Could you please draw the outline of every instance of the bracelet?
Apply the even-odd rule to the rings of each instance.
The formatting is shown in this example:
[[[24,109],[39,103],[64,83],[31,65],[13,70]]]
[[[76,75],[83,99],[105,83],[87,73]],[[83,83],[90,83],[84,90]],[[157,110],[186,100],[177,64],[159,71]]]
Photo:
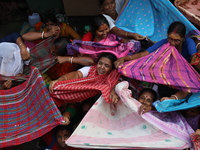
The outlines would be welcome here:
[[[38,149],[43,148],[39,146],[39,142],[37,142],[37,148],[40,148]]]
[[[198,42],[196,46],[196,49],[198,49],[198,47],[200,44],[200,42]]]
[[[172,96],[176,98],[175,99],[179,100],[177,99],[179,98],[175,95],[171,95],[172,98]]]
[[[66,80],[68,80],[68,78],[64,75],[63,75]]]
[[[44,34],[45,32],[43,30],[41,37],[42,35],[42,39],[44,39]]]
[[[69,58],[69,61],[72,65],[73,62],[73,56]]]
[[[23,43],[23,42],[18,45],[20,47]]]
[[[128,36],[128,32],[126,32],[125,35],[126,39]]]
[[[133,59],[131,55],[127,55],[132,59]]]

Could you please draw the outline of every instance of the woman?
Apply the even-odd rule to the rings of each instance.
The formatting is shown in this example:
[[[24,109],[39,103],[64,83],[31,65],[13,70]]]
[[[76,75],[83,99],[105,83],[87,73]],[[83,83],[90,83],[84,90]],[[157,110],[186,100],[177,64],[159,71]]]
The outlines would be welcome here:
[[[114,89],[115,85],[118,81],[120,75],[118,74],[117,70],[114,70],[114,66],[113,62],[116,60],[116,56],[112,54],[108,53],[103,53],[99,58],[97,65],[83,67],[77,71],[74,71],[66,74],[55,80],[50,83],[49,89],[51,93],[51,97],[53,97],[55,102],[57,105],[59,107],[66,104],[67,103],[72,103],[81,102],[87,99],[97,95],[101,93],[108,103],[117,103],[119,99],[118,95],[116,94]],[[70,122],[69,121],[71,117],[71,114],[66,112],[63,113],[63,117],[66,122]]]
[[[23,67],[24,63],[27,64],[28,64],[29,61],[26,62],[26,60],[29,60],[30,56],[30,54],[26,47],[20,34],[16,32],[14,32],[0,39],[0,58],[1,56],[0,65],[0,74],[7,76],[18,76],[22,74],[23,72]],[[12,82],[10,79],[2,83],[1,87],[0,85],[0,90],[4,90],[8,89],[12,87]]]
[[[72,71],[77,70],[77,64],[80,65],[84,66],[88,65],[92,65],[94,62],[92,58],[88,56],[81,56],[75,55],[77,56],[71,55],[67,55],[68,50],[66,48],[69,43],[71,43],[68,37],[62,36],[63,37],[59,37],[56,39],[54,41],[51,48],[51,54],[57,57],[55,58],[58,62],[58,63],[54,65],[54,66],[47,70],[47,74],[54,80],[67,73]]]
[[[115,34],[120,37],[126,38],[128,39],[141,40],[145,39],[145,37],[136,33],[127,32],[116,27],[115,24],[115,20],[117,19],[118,15],[117,11],[116,10],[116,5],[115,0],[99,0],[100,7],[101,13],[105,16],[109,23],[111,31],[111,33]]]
[[[47,14],[44,19],[44,23],[46,26],[43,31],[42,33],[38,32],[28,32],[24,34],[22,36],[24,40],[31,41],[42,39],[44,39],[53,36],[65,36],[73,40],[74,39],[81,39],[81,37],[77,34],[75,30],[65,23],[62,23],[58,22],[58,21],[54,14]]]
[[[115,102],[117,102],[119,98],[118,97],[115,93],[113,88],[114,86],[117,82],[120,75],[117,72],[117,70],[114,70],[114,66],[113,62],[116,60],[116,56],[112,54],[108,53],[103,53],[99,58],[97,65],[90,66],[86,66],[82,68],[77,71],[70,72],[51,82],[50,85],[49,89],[51,93],[51,96],[57,99],[58,99],[59,95],[57,94],[63,94],[58,92],[58,85],[64,83],[69,83],[66,88],[70,87],[70,85],[73,89],[73,84],[79,85],[79,83],[81,82],[85,82],[81,85],[84,85],[86,89],[91,89],[89,88],[95,89],[95,90],[88,94],[85,99],[78,99],[80,98],[84,98],[85,95],[81,95],[77,97],[76,96],[77,95],[73,95],[74,97],[67,99],[69,97],[62,98],[60,99],[66,102],[72,101],[76,102],[78,101],[82,101],[97,94],[99,94],[99,89],[103,92],[105,92],[102,88],[108,88],[106,92],[111,91],[110,95],[110,99],[108,99],[108,93],[101,93],[107,98],[107,102],[117,103]],[[70,83],[70,82],[74,82],[75,83],[71,84]],[[98,83],[100,85],[94,85]],[[67,85],[63,85],[64,88]],[[78,88],[77,91],[79,90],[82,91]],[[90,85],[93,85],[91,88]],[[100,84],[101,85],[103,86],[101,88]],[[75,82],[77,81],[81,81],[79,82]],[[87,81],[85,80],[88,79]],[[107,83],[104,82],[109,82]],[[100,89],[97,88],[99,87]]]
[[[153,109],[153,102],[155,102],[157,98],[157,93],[153,90],[149,88],[146,88],[142,89],[139,95],[138,100],[142,105],[140,107],[140,113],[142,114],[147,112]]]
[[[122,64],[126,61],[128,61],[140,58],[149,54],[155,51],[164,44],[169,42],[171,46],[174,46],[188,62],[191,59],[192,55],[196,53],[197,51],[195,42],[190,38],[189,37],[185,37],[186,33],[186,28],[184,24],[180,22],[176,21],[178,22],[173,22],[169,27],[167,33],[167,38],[160,41],[155,44],[144,51],[130,56],[126,56],[118,59],[115,63],[116,68],[117,67]]]
[[[122,43],[122,39],[121,41],[116,35],[110,33],[109,23],[108,22],[105,17],[101,14],[94,17],[92,21],[91,32],[86,33],[83,37],[82,41],[78,40],[74,40],[71,44],[64,43],[63,47],[67,47],[68,54],[73,55],[79,55],[79,54],[83,57],[77,57],[61,56],[57,57],[58,61],[58,62],[63,63],[68,62],[72,63],[76,63],[85,56],[84,57],[92,58],[94,62],[96,62],[99,55],[104,52],[109,52],[114,54],[118,57],[126,56],[129,53],[135,53],[135,52],[140,50],[140,43],[137,41],[133,41],[125,43]],[[91,65],[93,62],[91,61],[90,60],[90,64],[86,64],[86,63],[83,65]],[[79,62],[83,62],[85,61],[81,61]],[[123,42],[125,42],[124,39]]]

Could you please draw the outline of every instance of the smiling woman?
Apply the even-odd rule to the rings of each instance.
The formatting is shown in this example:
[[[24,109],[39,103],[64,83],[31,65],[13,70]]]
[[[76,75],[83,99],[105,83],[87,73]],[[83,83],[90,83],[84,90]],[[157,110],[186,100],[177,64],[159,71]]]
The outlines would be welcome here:
[[[66,105],[67,103],[71,103],[82,102],[90,98],[98,95],[101,93],[102,95],[105,99],[107,103],[117,103],[119,99],[118,95],[115,92],[114,88],[117,83],[120,76],[116,69],[115,70],[113,62],[117,59],[116,56],[110,53],[102,53],[102,54],[99,58],[97,64],[92,66],[87,66],[82,68],[77,71],[70,72],[51,82],[50,85],[49,89],[51,93],[51,96],[54,100],[57,106],[59,107],[62,105]]]

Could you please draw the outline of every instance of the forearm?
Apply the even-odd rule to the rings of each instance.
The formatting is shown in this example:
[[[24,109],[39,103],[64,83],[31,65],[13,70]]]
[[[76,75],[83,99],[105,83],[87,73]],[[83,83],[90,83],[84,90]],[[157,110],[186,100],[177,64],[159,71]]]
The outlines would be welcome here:
[[[189,93],[190,92],[181,91],[179,91],[169,97],[171,99],[183,99],[187,97]]]
[[[47,38],[53,35],[48,34],[50,33],[48,32],[37,32],[31,31],[29,32],[28,32],[22,35],[22,38],[27,41],[32,41],[42,39]]]
[[[146,51],[141,52],[128,56],[126,56],[127,61],[130,60],[134,60],[145,56],[149,54],[149,52],[145,50]]]
[[[66,80],[75,79],[82,78],[82,73],[81,75],[80,71],[74,71],[69,73],[68,73],[64,75],[63,75],[56,80],[58,81],[62,81]]]
[[[126,31],[120,29],[116,27],[113,27],[110,31],[111,33],[116,35],[120,37],[127,38],[127,36],[126,33],[127,35]]]

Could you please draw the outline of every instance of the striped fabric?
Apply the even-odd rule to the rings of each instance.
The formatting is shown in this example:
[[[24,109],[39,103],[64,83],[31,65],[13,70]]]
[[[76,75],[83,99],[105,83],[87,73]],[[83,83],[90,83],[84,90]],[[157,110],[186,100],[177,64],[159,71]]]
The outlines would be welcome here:
[[[51,95],[58,106],[58,107],[62,105],[64,103],[81,102],[98,94],[101,92],[107,103],[108,102],[110,101],[109,96],[109,94],[111,90],[117,82],[119,78],[119,73],[117,73],[117,70],[113,70],[109,75],[97,75],[96,68],[96,66],[92,66],[90,69],[88,76],[89,77],[76,79],[61,81],[56,83],[54,87],[54,91]]]
[[[118,58],[123,57],[129,54],[134,54],[138,52],[141,48],[140,41],[130,40],[130,42],[124,43],[122,43],[116,40],[116,38],[111,37],[117,35],[109,34],[108,37],[98,42],[76,40],[75,40],[74,40],[72,44],[68,44],[67,48],[68,52],[68,55],[75,55],[81,53],[90,55],[93,59],[97,60],[99,55],[104,52],[112,53],[113,54]]]
[[[19,85],[8,90],[1,90],[0,93],[0,148],[7,147],[24,143],[30,141],[39,137],[49,131],[53,128],[61,123],[62,117],[54,102],[50,96],[48,91],[42,78],[37,69],[33,67],[29,76],[26,81]]]
[[[51,37],[49,38],[48,38],[39,43],[35,46],[30,49],[31,59],[30,64],[27,66],[25,66],[24,73],[27,74],[30,72],[30,67],[33,66],[37,67],[41,73],[44,73],[46,71],[52,66],[56,63],[54,58],[56,57],[52,55],[51,54],[51,48],[52,44],[55,39],[56,38]]]
[[[141,116],[138,112],[138,110],[141,104],[135,99],[131,97],[131,92],[128,88],[128,83],[124,81],[118,84],[115,89],[117,93],[120,97],[120,99],[116,105],[112,105],[105,102],[102,96],[100,97],[88,112],[70,137],[66,142],[69,146],[83,148],[114,149],[160,149],[181,149],[188,148],[193,145],[191,145],[190,134],[194,132],[184,119],[179,113],[168,113],[148,112]]]
[[[138,59],[126,62],[119,69],[120,73],[125,76],[142,81],[167,85],[178,89],[182,91],[193,92],[200,92],[200,87],[199,89],[200,81],[200,76],[193,68],[179,53],[174,47],[169,45],[169,43],[167,43],[154,52],[148,55]]]

